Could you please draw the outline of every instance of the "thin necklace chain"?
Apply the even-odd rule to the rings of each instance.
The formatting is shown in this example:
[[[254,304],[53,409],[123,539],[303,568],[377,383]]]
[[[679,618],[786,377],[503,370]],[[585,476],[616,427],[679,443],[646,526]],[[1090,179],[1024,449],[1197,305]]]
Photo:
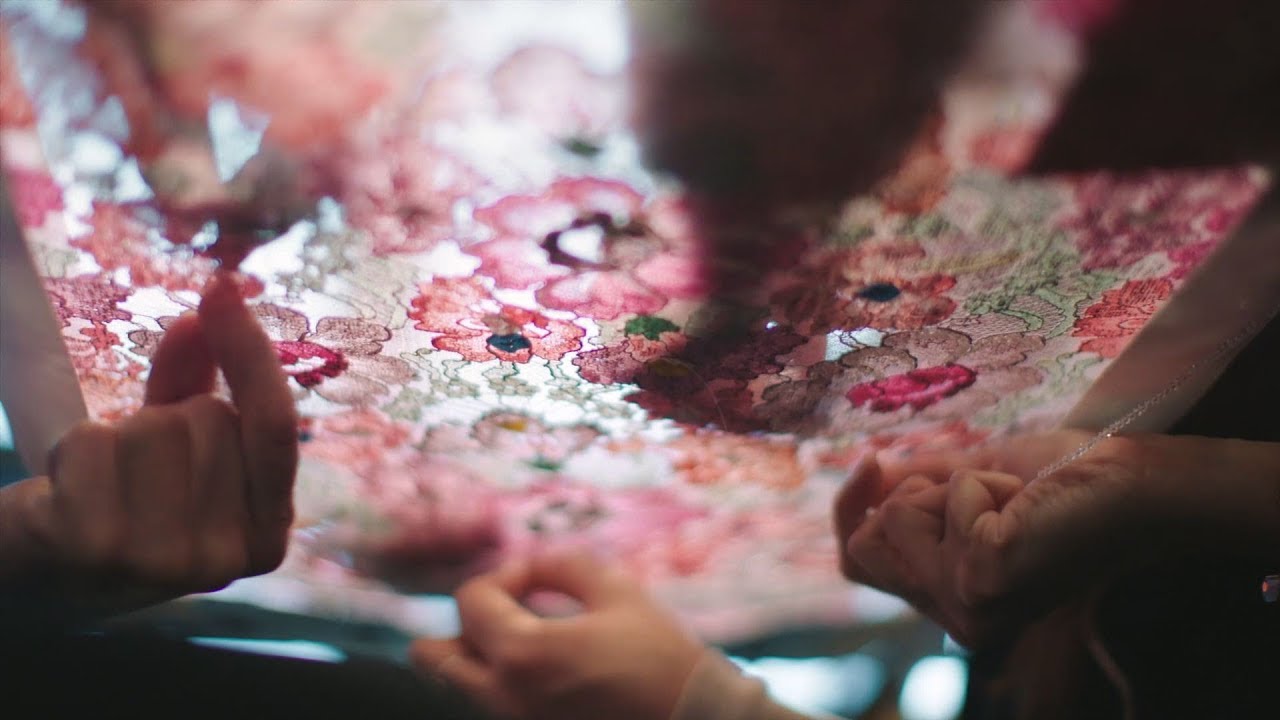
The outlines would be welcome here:
[[[1268,320],[1268,315],[1252,320],[1235,334],[1222,341],[1209,355],[1190,364],[1183,372],[1157,393],[1136,406],[1122,416],[1106,426],[1075,450],[1041,469],[1031,482],[1038,481],[1056,472],[1085,455],[1101,442],[1126,428],[1169,397],[1205,367],[1216,366],[1226,358],[1230,353],[1255,335]]]

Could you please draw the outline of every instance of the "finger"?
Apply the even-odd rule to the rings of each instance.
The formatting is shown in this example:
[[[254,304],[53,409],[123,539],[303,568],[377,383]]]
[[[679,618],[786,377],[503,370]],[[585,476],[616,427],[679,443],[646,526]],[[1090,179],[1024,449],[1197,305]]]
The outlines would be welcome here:
[[[880,466],[872,456],[868,455],[861,458],[852,470],[849,478],[839,491],[833,504],[833,525],[841,548],[866,518],[868,509],[879,504],[882,498],[882,475]]]
[[[185,314],[166,330],[156,351],[146,385],[144,403],[148,405],[166,404],[180,401],[189,397],[210,392],[213,388],[216,377],[216,365],[201,329],[198,317],[194,314]]]
[[[455,593],[464,641],[472,647],[483,657],[491,657],[498,646],[513,635],[529,633],[539,625],[539,618],[521,604],[518,599],[528,590],[530,573],[528,565],[520,563],[505,566],[496,571],[473,579],[465,584]]]
[[[921,589],[905,571],[905,563],[889,543],[883,527],[884,514],[876,512],[848,539],[841,568],[849,579],[899,596],[916,605],[923,601]]]
[[[618,570],[585,553],[548,554],[534,559],[529,566],[529,590],[545,590],[562,593],[581,602],[586,608],[598,608],[630,600],[643,595],[643,590]]]
[[[492,707],[497,706],[500,690],[493,671],[469,653],[464,644],[458,639],[443,639],[419,638],[412,643],[409,650],[410,661],[418,671],[441,680],[457,688],[467,695]]]
[[[240,428],[249,486],[250,509],[256,524],[262,528],[286,532],[292,519],[292,492],[298,458],[296,410],[275,350],[266,334],[242,300],[238,289],[228,275],[219,272],[206,290],[199,311],[202,328],[209,346],[225,376],[241,419]]]
[[[192,495],[198,514],[199,531],[197,537],[202,591],[219,589],[249,572],[248,548],[259,539],[251,530],[247,509],[243,462],[240,450],[238,418],[234,410],[219,398],[206,394],[187,399],[181,407],[192,430],[192,460],[194,471]]]
[[[190,428],[181,415],[167,408],[145,408],[118,427],[117,462],[121,481],[125,515],[128,519],[128,559],[132,568],[150,582],[165,586],[184,587],[189,581],[194,566],[191,491],[192,462]]]
[[[942,540],[944,525],[943,518],[948,490],[947,486],[930,484],[927,488],[911,493],[905,493],[887,501],[882,509],[884,531],[887,541],[906,565],[906,573],[912,584],[924,587],[935,593],[939,590],[942,578],[942,557],[939,546]]]
[[[997,461],[998,452],[995,448],[988,447],[968,450],[932,452],[901,458],[884,457],[880,460],[885,476],[885,484],[891,486],[905,478],[918,475],[928,477],[934,484],[942,484],[947,482],[956,471],[967,469],[987,469]]]
[[[975,524],[981,516],[987,513],[996,513],[1023,488],[1023,481],[1016,476],[994,472],[973,470],[958,472],[950,481],[947,502],[945,536],[947,540],[967,541]]]
[[[886,514],[882,510],[893,506],[907,496],[935,487],[929,479],[923,476],[913,476],[896,485],[877,507],[869,508],[864,512],[866,519],[851,536],[843,541],[842,569],[847,577],[856,581],[876,586],[904,597],[919,595],[920,583],[909,574],[905,561],[891,543],[885,531]]]

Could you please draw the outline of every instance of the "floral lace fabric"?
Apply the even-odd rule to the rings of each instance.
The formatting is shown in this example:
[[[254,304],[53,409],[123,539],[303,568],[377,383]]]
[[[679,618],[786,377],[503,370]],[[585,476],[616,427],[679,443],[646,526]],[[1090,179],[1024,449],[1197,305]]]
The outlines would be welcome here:
[[[156,43],[167,101],[203,120],[212,98],[235,97],[236,131],[288,154],[265,175],[299,191],[302,208],[244,260],[254,308],[275,343],[304,418],[297,541],[280,572],[233,586],[224,595],[289,609],[371,617],[426,631],[436,622],[413,595],[438,591],[502,558],[560,546],[589,547],[625,563],[712,638],[740,637],[790,623],[849,622],[872,612],[837,574],[828,517],[832,498],[852,465],[866,453],[971,446],[998,435],[1052,427],[1252,206],[1266,180],[1252,169],[1011,181],[1003,178],[1049,115],[1056,81],[1043,78],[999,90],[959,88],[895,175],[872,196],[850,200],[834,225],[795,220],[750,229],[736,262],[759,269],[729,295],[713,293],[711,258],[681,187],[645,168],[625,123],[621,11],[607,2],[567,10],[530,4],[268,3],[235,16],[236,41],[212,41],[226,6],[212,2],[165,20]],[[186,135],[148,128],[148,100],[110,59],[126,49],[66,6],[54,14],[14,4],[2,16],[9,49],[0,49],[0,137],[13,201],[93,417],[111,421],[139,407],[150,358],[166,325],[193,307],[214,263],[208,245],[230,227],[166,207],[151,190],[175,182],[197,197],[208,185]],[[976,119],[967,107],[1000,109]]]

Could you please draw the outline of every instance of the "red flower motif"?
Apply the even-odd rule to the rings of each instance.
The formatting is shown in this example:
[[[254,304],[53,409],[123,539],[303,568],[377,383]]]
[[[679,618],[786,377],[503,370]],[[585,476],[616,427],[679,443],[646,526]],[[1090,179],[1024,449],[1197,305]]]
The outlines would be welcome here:
[[[1079,183],[1070,214],[1060,222],[1060,227],[1074,234],[1076,244],[1082,253],[1084,270],[1128,267],[1154,253],[1171,252],[1208,241],[1215,243],[1240,221],[1259,196],[1261,187],[1247,168],[1213,172],[1177,173],[1165,172],[1120,178],[1104,173],[1089,176]]]
[[[62,190],[49,174],[17,167],[8,170],[8,176],[11,199],[19,224],[23,227],[38,227],[43,225],[48,214],[63,210]]]
[[[309,389],[319,385],[325,378],[335,378],[348,369],[349,364],[343,355],[315,343],[303,341],[285,341],[274,342],[281,364],[289,375],[301,386]]]
[[[413,377],[412,368],[402,359],[382,355],[382,343],[392,338],[390,331],[380,325],[354,318],[324,317],[317,322],[313,332],[306,316],[296,311],[263,302],[253,308],[271,338],[285,372],[302,388],[313,392],[331,402],[355,406],[367,405],[390,392],[390,386],[403,384]]]
[[[1099,302],[1086,309],[1074,326],[1072,336],[1089,338],[1081,346],[1081,351],[1097,353],[1106,358],[1115,358],[1134,334],[1146,323],[1173,291],[1173,284],[1170,279],[1131,280],[1120,288],[1105,292]]]
[[[536,298],[545,307],[572,311],[583,316],[607,320],[627,314],[649,314],[662,309],[670,298],[695,298],[705,290],[700,261],[689,236],[665,232],[666,226],[680,227],[664,216],[683,211],[672,201],[657,201],[642,213],[643,196],[623,183],[592,178],[558,179],[541,195],[511,195],[475,212],[475,220],[489,227],[496,237],[468,247],[465,251],[482,260],[477,273],[493,278],[499,288],[525,289],[537,287]],[[570,245],[574,238],[598,245],[588,256]]]
[[[972,369],[956,364],[945,365],[917,369],[882,379],[855,385],[846,396],[856,408],[867,405],[874,412],[891,412],[908,405],[918,410],[922,409],[975,383],[977,375]]]
[[[442,278],[421,287],[420,293],[411,303],[409,317],[417,321],[415,328],[439,334],[431,341],[434,348],[460,353],[467,361],[480,362],[496,359],[526,364],[534,356],[556,361],[571,351],[579,350],[586,330],[570,322],[551,318],[539,312],[500,303],[492,297],[477,278]]]

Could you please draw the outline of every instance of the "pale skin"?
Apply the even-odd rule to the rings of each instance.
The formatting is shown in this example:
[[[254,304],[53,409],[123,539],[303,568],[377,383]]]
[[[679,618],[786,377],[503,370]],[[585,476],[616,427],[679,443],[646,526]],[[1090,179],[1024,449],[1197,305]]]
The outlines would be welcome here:
[[[924,455],[899,464],[863,462],[841,492],[833,511],[842,572],[850,579],[900,595],[966,645],[978,645],[1085,593],[1112,573],[1122,572],[1179,545],[1214,553],[1264,552],[1280,546],[1280,444],[1147,435],[1107,439],[1083,459],[1039,481],[1026,482],[1043,466],[1081,445],[1090,433],[1063,430],[970,452]],[[503,718],[619,717],[629,720],[665,720],[671,716],[686,681],[704,650],[659,604],[605,563],[582,556],[549,558],[511,566],[471,581],[457,593],[463,628],[457,639],[418,639],[410,656],[418,668],[456,685]],[[571,618],[540,618],[520,603],[533,590],[552,590],[581,600],[583,612]]]
[[[87,618],[136,609],[187,594],[220,589],[238,578],[272,571],[282,562],[293,515],[292,492],[297,463],[297,418],[291,395],[272,344],[242,300],[234,278],[221,272],[205,291],[198,313],[184,316],[166,332],[155,356],[142,410],[115,425],[84,421],[71,428],[51,453],[48,474],[21,481],[0,492],[0,589],[6,597],[34,604],[36,609]],[[232,392],[231,403],[211,394],[219,368]]]

